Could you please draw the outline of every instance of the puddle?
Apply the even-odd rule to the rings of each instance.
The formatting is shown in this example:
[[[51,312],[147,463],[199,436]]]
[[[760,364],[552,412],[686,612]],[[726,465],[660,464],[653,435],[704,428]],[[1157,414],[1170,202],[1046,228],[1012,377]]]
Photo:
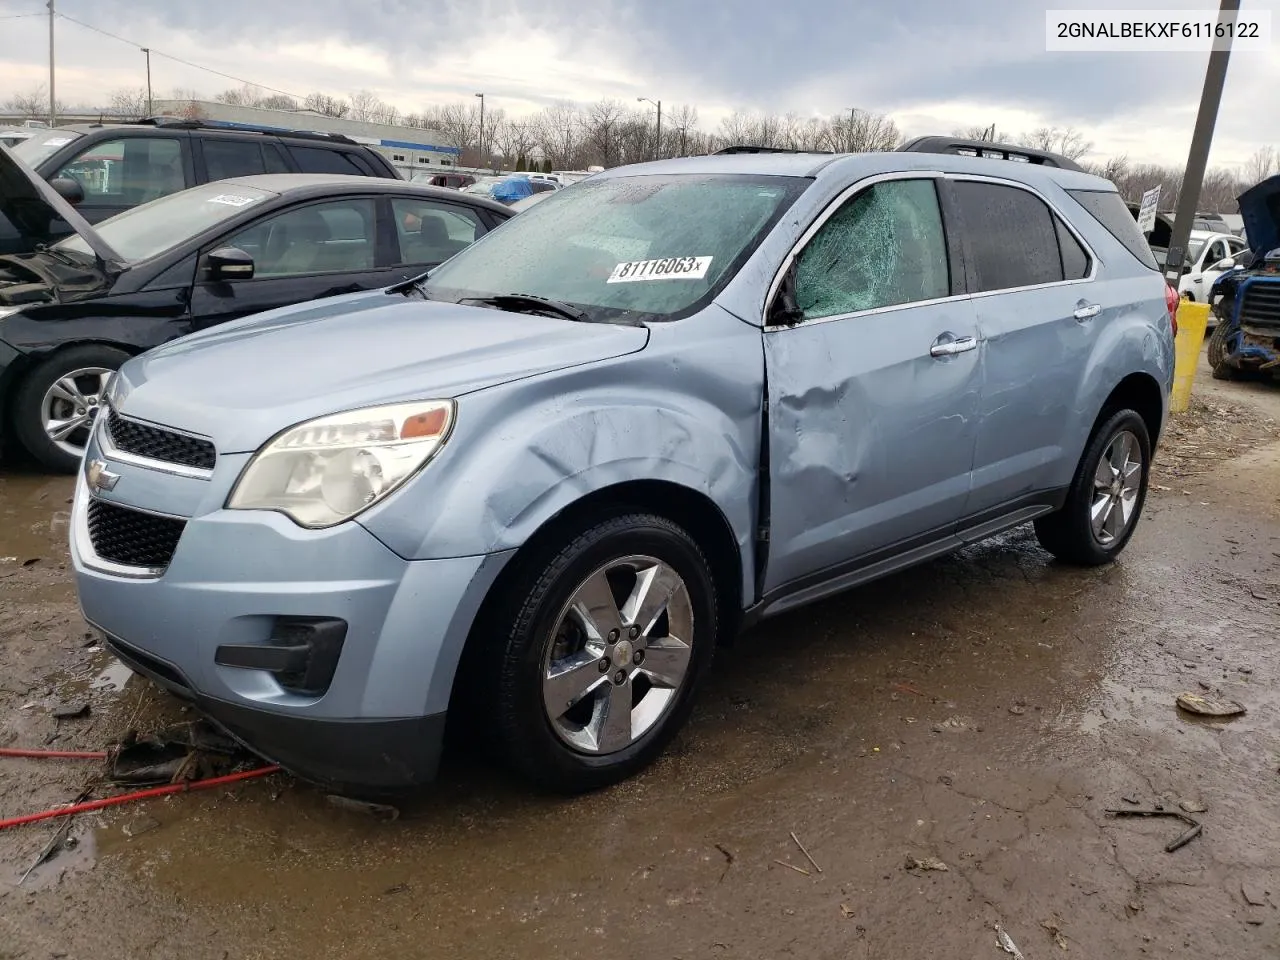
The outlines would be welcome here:
[[[99,691],[112,692],[122,691],[129,680],[134,675],[132,670],[121,661],[113,659],[109,665],[98,674],[90,684],[90,689]]]

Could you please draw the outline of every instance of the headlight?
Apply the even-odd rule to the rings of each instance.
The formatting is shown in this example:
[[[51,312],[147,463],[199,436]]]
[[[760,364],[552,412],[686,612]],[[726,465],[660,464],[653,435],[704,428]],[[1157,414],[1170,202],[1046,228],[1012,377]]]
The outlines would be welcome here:
[[[452,401],[424,401],[353,410],[300,423],[279,434],[256,453],[228,498],[227,509],[259,509],[283,512],[304,528],[325,528],[350,519],[392,492],[425,465],[446,440],[453,423],[455,406]]]

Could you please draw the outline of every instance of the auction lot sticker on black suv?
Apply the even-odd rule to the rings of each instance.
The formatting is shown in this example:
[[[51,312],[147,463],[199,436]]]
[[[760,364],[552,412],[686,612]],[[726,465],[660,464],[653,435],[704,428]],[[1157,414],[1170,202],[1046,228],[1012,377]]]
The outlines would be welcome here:
[[[625,262],[617,264],[606,282],[613,283],[669,279],[701,279],[705,276],[713,258],[709,255],[699,257],[678,257]]]

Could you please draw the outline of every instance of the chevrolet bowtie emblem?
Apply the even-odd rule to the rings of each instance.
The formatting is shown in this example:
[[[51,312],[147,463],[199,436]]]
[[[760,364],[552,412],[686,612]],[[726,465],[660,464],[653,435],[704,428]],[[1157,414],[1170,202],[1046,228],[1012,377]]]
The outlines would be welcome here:
[[[119,475],[114,473],[109,470],[105,461],[98,459],[89,462],[86,474],[87,482],[90,488],[96,491],[108,491],[113,490],[119,479]]]

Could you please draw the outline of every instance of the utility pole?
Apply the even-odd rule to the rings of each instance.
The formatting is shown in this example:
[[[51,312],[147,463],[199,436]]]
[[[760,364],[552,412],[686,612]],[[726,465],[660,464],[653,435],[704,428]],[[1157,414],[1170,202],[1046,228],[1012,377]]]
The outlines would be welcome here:
[[[480,101],[478,151],[479,155],[478,162],[478,166],[488,166],[484,162],[484,118],[485,94],[481,92],[474,95],[481,100]]]
[[[146,58],[147,96],[147,117],[154,115],[153,106],[151,76],[150,59],[150,52],[149,48],[141,48]]]
[[[662,108],[660,99],[656,101],[645,97],[637,97],[637,102],[647,102],[655,106],[657,110],[656,133],[656,141],[654,155],[654,159],[661,159],[661,124]]]
[[[56,124],[55,62],[55,0],[48,0],[49,20],[49,124],[52,129]]]
[[[1165,264],[1165,278],[1176,288],[1181,276],[1183,263],[1208,157],[1226,75],[1234,29],[1227,34],[1222,49],[1213,48],[1210,54],[1200,103],[1181,189],[1179,193],[1172,233]],[[1234,27],[1240,4],[1238,0],[1221,0],[1218,23]]]

